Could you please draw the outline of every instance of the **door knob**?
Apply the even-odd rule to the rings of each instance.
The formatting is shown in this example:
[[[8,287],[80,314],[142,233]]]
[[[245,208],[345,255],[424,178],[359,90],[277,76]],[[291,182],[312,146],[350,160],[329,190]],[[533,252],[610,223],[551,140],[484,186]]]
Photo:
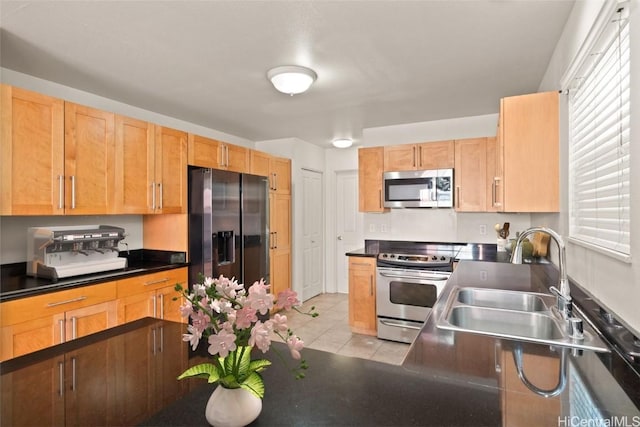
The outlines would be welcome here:
[[[337,240],[343,240],[343,237],[341,236],[337,236]]]

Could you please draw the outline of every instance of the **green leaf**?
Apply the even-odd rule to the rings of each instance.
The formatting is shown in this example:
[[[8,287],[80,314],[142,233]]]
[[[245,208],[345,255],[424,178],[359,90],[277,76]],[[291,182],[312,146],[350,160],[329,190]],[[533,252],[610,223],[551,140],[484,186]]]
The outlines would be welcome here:
[[[208,379],[208,382],[211,383],[218,381],[220,378],[219,370],[214,364],[204,363],[192,367],[183,372],[178,378],[179,380],[185,378],[192,377],[203,378]]]
[[[271,361],[264,359],[258,359],[260,360],[255,360],[250,362],[249,369],[248,367],[249,372],[261,372],[267,367],[271,365]]]
[[[256,372],[252,372],[245,381],[240,384],[240,387],[245,389],[249,391],[256,396],[261,399],[264,397],[265,389],[264,382],[260,374]]]

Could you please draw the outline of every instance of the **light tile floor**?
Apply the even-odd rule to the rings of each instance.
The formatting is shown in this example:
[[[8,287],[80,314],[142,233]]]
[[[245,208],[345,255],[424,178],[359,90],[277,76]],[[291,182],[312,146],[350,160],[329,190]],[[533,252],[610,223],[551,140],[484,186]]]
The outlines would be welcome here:
[[[352,357],[363,358],[396,365],[401,364],[409,348],[408,344],[399,343],[377,339],[376,337],[352,333],[348,323],[348,294],[329,293],[317,296],[305,302],[301,308],[304,313],[313,305],[320,316],[315,318],[292,311],[286,312],[289,328],[305,342],[305,347]]]

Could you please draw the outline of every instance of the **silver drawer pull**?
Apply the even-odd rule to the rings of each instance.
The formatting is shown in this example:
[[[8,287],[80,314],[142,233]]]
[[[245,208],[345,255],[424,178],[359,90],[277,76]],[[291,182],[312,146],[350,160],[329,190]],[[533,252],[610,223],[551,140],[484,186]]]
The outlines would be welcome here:
[[[163,278],[165,279],[161,279],[153,281],[145,282],[145,286],[157,284],[166,282],[170,280],[169,278]]]
[[[380,323],[381,323],[387,326],[399,327],[418,330],[422,329],[422,327],[415,326],[402,323],[391,322],[384,320],[379,319]]]
[[[53,307],[57,306],[74,302],[82,301],[87,299],[87,297],[85,296],[79,296],[79,297],[68,300],[57,302],[49,303],[48,302],[47,307]]]

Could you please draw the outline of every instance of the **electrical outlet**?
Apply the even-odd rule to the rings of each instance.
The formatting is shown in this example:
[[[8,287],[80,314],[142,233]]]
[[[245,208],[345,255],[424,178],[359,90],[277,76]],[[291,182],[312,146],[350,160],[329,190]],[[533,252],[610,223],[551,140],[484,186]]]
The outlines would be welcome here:
[[[376,230],[375,224],[371,223],[373,224],[369,224],[369,232],[375,232]]]
[[[487,233],[487,228],[485,224],[481,224],[479,228],[480,235],[486,235]]]

